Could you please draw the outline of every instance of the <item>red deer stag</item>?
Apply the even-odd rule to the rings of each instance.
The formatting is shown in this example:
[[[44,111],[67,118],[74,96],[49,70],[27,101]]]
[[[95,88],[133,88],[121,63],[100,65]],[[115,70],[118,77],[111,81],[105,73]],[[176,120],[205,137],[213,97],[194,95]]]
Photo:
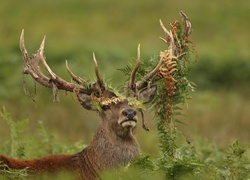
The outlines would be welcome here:
[[[138,46],[137,62],[132,70],[129,81],[121,91],[127,96],[120,97],[105,86],[99,72],[97,63],[94,53],[93,57],[95,68],[95,72],[97,81],[91,84],[77,76],[70,70],[66,61],[66,67],[70,75],[75,83],[65,81],[53,72],[48,65],[44,56],[45,37],[43,40],[37,52],[30,59],[24,44],[24,32],[22,32],[20,39],[20,47],[24,62],[23,74],[29,74],[36,81],[42,85],[53,90],[54,98],[57,99],[57,90],[63,90],[73,92],[77,97],[81,105],[86,109],[95,111],[101,116],[101,122],[89,146],[77,154],[69,155],[65,154],[57,155],[52,155],[40,158],[29,160],[18,160],[0,155],[0,159],[8,168],[19,169],[28,168],[28,172],[39,174],[43,172],[54,172],[64,170],[75,172],[80,179],[100,179],[100,172],[126,164],[134,158],[139,155],[139,147],[135,135],[135,129],[138,121],[137,110],[141,113],[143,122],[143,114],[142,110],[133,108],[128,101],[129,97],[133,97],[146,103],[151,102],[154,97],[157,88],[155,82],[159,79],[161,64],[166,61],[165,56],[160,56],[160,60],[154,69],[143,77],[142,80],[135,82],[136,74],[140,64],[140,46]],[[179,45],[178,39],[172,31],[168,31],[160,20],[160,24],[167,37],[166,39],[161,39],[169,46],[168,55],[174,57],[178,49]],[[187,16],[181,12],[185,25],[185,31],[184,38],[187,38],[191,28],[191,24]],[[41,63],[48,76],[44,75],[40,68]],[[143,123],[143,128],[147,129]]]
[[[0,155],[0,159],[8,168],[17,169],[27,168],[28,172],[38,174],[45,172],[54,172],[60,170],[76,171],[80,179],[95,179],[99,178],[99,173],[105,170],[126,164],[134,158],[139,155],[139,147],[135,135],[135,131],[138,119],[136,109],[129,105],[127,98],[119,97],[113,92],[106,88],[99,72],[97,63],[94,53],[93,58],[95,67],[95,71],[97,82],[89,84],[74,74],[69,68],[66,61],[66,67],[71,77],[77,83],[68,82],[62,79],[51,70],[46,61],[44,54],[45,36],[42,42],[39,49],[33,57],[29,57],[24,42],[24,31],[22,31],[20,39],[20,47],[24,62],[23,74],[29,74],[38,83],[53,90],[54,98],[57,98],[57,90],[63,90],[73,92],[77,97],[81,105],[86,109],[97,111],[101,118],[101,122],[89,146],[76,154],[70,155],[66,154],[50,155],[45,157],[28,160],[18,160]],[[136,97],[138,100],[142,100],[146,103],[150,102],[153,98],[156,91],[156,85],[149,86],[147,81],[153,77],[156,73],[157,68],[144,77],[144,81],[135,82],[135,75],[140,63],[140,46],[138,46],[138,55],[136,65],[132,71],[130,81],[123,90],[130,96]],[[40,70],[43,66],[48,77]]]

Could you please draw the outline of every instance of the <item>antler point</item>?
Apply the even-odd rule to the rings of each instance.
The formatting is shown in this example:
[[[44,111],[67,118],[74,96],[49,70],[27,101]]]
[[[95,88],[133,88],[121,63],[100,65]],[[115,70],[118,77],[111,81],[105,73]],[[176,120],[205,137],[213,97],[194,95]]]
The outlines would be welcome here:
[[[23,28],[21,33],[20,40],[20,47],[21,53],[23,57],[23,59],[26,63],[29,59],[29,56],[25,47],[24,38],[24,30]]]
[[[98,66],[95,54],[93,51],[93,60],[95,64],[95,66]]]
[[[41,55],[44,51],[45,42],[46,38],[46,35],[44,35],[44,37],[42,41],[39,49],[41,53]]]
[[[93,59],[95,66],[95,72],[97,79],[97,83],[99,84],[100,92],[104,90],[105,88],[103,81],[103,80],[100,75],[98,67],[98,65],[94,52],[93,53]]]
[[[22,29],[20,39],[20,45],[23,45],[24,43],[24,29]]]
[[[137,62],[140,62],[140,44],[138,45],[137,54]]]

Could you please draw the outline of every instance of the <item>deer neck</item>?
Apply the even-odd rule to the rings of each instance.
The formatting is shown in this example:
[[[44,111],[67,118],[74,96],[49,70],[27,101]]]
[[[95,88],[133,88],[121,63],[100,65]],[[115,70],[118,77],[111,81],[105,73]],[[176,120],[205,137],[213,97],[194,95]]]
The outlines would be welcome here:
[[[133,134],[133,130],[132,129],[127,131],[128,135],[129,136],[121,136],[117,135],[115,131],[110,129],[106,127],[101,124],[98,129],[92,141],[88,147],[84,150],[84,155],[88,159],[89,159],[92,164],[93,168],[99,171],[102,171],[106,169],[114,168],[120,165],[124,165],[131,161],[134,158],[139,155],[139,147],[136,139]]]

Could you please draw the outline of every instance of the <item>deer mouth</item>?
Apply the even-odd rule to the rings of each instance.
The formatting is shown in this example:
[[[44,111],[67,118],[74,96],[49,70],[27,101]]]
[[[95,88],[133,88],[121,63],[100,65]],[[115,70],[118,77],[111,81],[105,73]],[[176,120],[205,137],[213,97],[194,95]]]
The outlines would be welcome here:
[[[122,127],[125,127],[123,128],[128,127],[135,127],[137,123],[137,120],[135,119],[127,119],[125,120],[124,120],[120,123]]]

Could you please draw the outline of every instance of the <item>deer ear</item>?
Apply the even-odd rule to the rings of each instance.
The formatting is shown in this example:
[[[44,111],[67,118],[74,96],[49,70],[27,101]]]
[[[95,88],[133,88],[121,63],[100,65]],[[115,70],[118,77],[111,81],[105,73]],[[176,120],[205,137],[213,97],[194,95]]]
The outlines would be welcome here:
[[[90,96],[90,95],[82,93],[81,93],[77,94],[77,96],[78,100],[83,107],[88,110],[95,110],[92,105],[92,100]]]
[[[150,87],[145,89],[140,92],[138,96],[138,100],[143,100],[144,102],[144,104],[149,103],[152,101],[155,95],[157,88],[157,86],[155,85],[151,86]]]

